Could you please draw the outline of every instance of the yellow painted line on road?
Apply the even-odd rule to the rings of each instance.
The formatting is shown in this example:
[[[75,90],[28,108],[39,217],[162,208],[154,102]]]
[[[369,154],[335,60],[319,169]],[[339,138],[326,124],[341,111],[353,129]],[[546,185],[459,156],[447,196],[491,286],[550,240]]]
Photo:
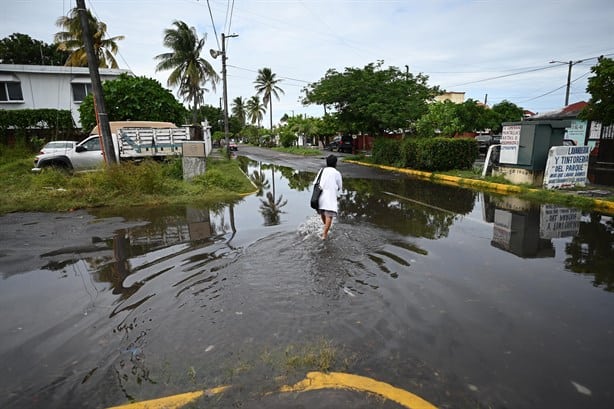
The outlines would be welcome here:
[[[221,393],[230,387],[228,386],[219,386],[219,387],[198,391],[189,392],[151,400],[116,406],[107,409],[178,409],[194,401],[204,395],[209,396]]]
[[[444,183],[444,184],[492,190],[504,194],[513,194],[520,193],[524,191],[529,192],[533,191],[536,192],[540,191],[541,189],[530,188],[513,185],[484,181],[484,180],[464,178],[450,175],[436,174],[432,172],[420,171],[412,169],[398,168],[390,166],[374,164],[364,162],[349,160],[344,161],[350,163],[359,165],[373,167],[394,172],[408,174],[423,179],[431,180]],[[609,214],[614,214],[614,201],[591,198],[594,209]]]
[[[282,386],[278,391],[265,394],[300,392],[328,389],[343,389],[374,394],[395,402],[409,409],[437,409],[437,407],[420,397],[403,389],[395,387],[387,383],[363,376],[337,372],[324,373],[320,372],[308,372],[305,379],[293,385]],[[226,391],[231,386],[220,386],[211,389],[190,392],[151,400],[116,406],[106,409],[178,409],[193,402],[203,396],[212,396]]]
[[[333,372],[329,373],[315,372],[309,372],[305,379],[293,385],[283,386],[279,392],[301,392],[325,389],[346,389],[375,394],[397,403],[407,408],[414,409],[437,409],[436,407],[420,397],[405,390],[398,388],[386,383],[362,376],[344,373]]]

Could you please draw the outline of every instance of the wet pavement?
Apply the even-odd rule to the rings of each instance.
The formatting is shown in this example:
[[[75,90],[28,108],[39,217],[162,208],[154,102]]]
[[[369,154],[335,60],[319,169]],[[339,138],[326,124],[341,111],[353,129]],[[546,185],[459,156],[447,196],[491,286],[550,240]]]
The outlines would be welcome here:
[[[345,190],[340,200],[340,216],[326,242],[317,238],[322,224],[307,205],[312,181],[325,156],[305,159],[240,148],[242,166],[262,191],[239,202],[204,208],[189,206],[168,208],[102,209],[61,214],[20,213],[0,216],[0,250],[0,357],[5,369],[0,375],[0,407],[7,408],[107,407],[229,385],[224,393],[203,395],[186,407],[405,407],[375,393],[330,389],[280,394],[281,387],[298,383],[311,371],[334,371],[357,375],[412,393],[439,408],[514,407],[603,408],[612,406],[614,370],[614,221],[608,216],[435,184],[341,162]]]

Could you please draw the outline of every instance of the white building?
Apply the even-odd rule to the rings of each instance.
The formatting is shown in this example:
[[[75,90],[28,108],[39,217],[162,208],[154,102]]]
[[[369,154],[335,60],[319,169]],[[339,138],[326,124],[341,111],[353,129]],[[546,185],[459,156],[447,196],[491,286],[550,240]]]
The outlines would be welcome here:
[[[0,109],[8,110],[23,109],[39,109],[43,108],[69,110],[71,114],[76,127],[81,128],[78,107],[83,100],[91,91],[91,82],[88,67],[49,66],[29,65],[0,64]],[[121,69],[104,69],[99,69],[101,81],[116,79],[122,73],[133,75],[129,70]]]

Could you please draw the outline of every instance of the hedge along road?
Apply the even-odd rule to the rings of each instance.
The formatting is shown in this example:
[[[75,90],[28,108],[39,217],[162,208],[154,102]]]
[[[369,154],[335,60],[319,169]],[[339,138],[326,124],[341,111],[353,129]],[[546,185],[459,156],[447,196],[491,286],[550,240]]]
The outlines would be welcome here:
[[[307,204],[312,181],[327,152],[317,158],[279,159],[297,167],[272,166],[266,161],[244,161],[245,171],[262,185],[262,192],[236,202],[205,208],[195,205],[175,208],[99,209],[62,214],[13,214],[1,216],[0,358],[6,370],[0,372],[0,407],[9,408],[113,407],[125,403],[196,393],[207,407],[321,407],[400,407],[380,393],[335,388],[285,393],[284,385],[298,391],[305,385],[330,385],[304,376],[310,371],[365,377],[365,382],[381,382],[417,396],[438,407],[599,408],[611,406],[614,353],[612,348],[614,268],[612,219],[602,215],[511,200],[456,187],[435,184],[348,163],[340,163],[346,189],[340,199],[340,216],[326,242],[317,239],[322,223]],[[223,393],[209,387],[230,385]]]

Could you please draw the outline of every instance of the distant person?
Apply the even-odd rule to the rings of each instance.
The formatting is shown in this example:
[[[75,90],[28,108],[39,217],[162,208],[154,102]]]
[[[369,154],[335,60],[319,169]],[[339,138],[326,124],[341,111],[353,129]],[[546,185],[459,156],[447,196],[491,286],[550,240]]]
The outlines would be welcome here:
[[[324,224],[324,227],[322,235],[323,240],[327,239],[333,218],[337,216],[338,206],[337,194],[343,190],[341,173],[336,169],[337,157],[331,154],[326,159],[326,167],[322,169],[320,184],[322,191],[319,201],[318,211]]]

